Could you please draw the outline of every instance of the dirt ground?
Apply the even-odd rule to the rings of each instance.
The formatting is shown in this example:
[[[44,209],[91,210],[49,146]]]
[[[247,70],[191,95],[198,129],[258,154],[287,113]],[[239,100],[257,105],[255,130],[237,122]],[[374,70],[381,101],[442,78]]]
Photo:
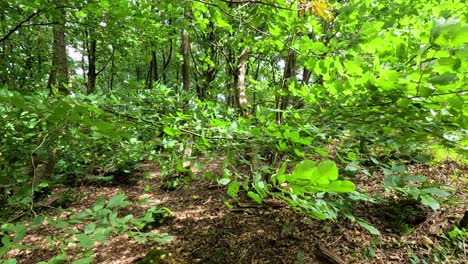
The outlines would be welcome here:
[[[362,203],[355,205],[353,213],[371,223],[381,231],[381,236],[373,236],[359,225],[341,217],[336,221],[321,221],[308,218],[292,210],[282,201],[268,200],[262,208],[245,199],[252,206],[240,207],[227,196],[225,188],[200,176],[196,177],[187,185],[172,191],[164,191],[160,188],[162,180],[156,165],[149,162],[142,165],[134,175],[135,183],[127,186],[82,186],[75,189],[82,194],[79,200],[70,205],[69,210],[76,212],[89,208],[100,197],[109,198],[120,192],[124,192],[132,205],[127,213],[140,216],[144,210],[153,205],[167,207],[173,212],[173,218],[152,232],[168,233],[176,237],[170,243],[161,245],[154,242],[139,244],[124,235],[112,237],[109,243],[96,245],[94,249],[95,263],[137,263],[153,248],[158,247],[169,253],[164,263],[328,263],[322,251],[331,251],[345,263],[410,263],[413,256],[430,260],[437,247],[443,245],[442,234],[454,226],[467,208],[467,168],[449,162],[433,167],[422,165],[412,165],[409,170],[445,185],[456,187],[456,192],[449,203],[442,203],[441,209],[436,212],[422,208],[419,215],[410,224],[411,230],[406,234],[397,231],[390,226],[385,226],[385,221],[395,204],[378,204]],[[23,244],[34,245],[34,250],[11,250],[7,256],[17,258],[19,263],[35,263],[46,260],[59,252],[46,249],[45,235],[53,235],[56,230],[44,227],[27,235]],[[383,180],[381,173],[376,172],[372,177],[361,175],[354,179],[359,189],[371,193],[378,192]],[[451,263],[468,263],[466,250],[461,258],[447,260]],[[219,174],[221,167],[213,163],[205,169]],[[144,198],[151,202],[142,206],[136,204]],[[225,205],[226,200],[235,206],[231,209]],[[418,209],[418,205],[408,204],[403,205]],[[150,175],[149,179],[142,176],[144,172]],[[72,249],[68,255],[74,255]]]

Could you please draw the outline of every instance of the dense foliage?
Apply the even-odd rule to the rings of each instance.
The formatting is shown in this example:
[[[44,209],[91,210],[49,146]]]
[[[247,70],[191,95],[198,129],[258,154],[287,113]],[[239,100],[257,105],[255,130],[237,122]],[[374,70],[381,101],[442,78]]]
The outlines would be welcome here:
[[[0,206],[7,209],[0,218],[9,220],[17,210],[33,212],[41,209],[34,205],[56,186],[72,187],[83,184],[125,184],[138,163],[147,160],[157,162],[167,180],[165,188],[170,190],[190,182],[192,168],[201,165],[195,157],[208,157],[224,164],[221,175],[205,175],[227,187],[231,207],[243,192],[259,204],[271,197],[285,200],[292,208],[318,219],[336,219],[340,213],[376,234],[378,230],[352,214],[351,205],[358,201],[374,202],[382,197],[372,197],[356,188],[352,178],[361,172],[371,177],[374,171],[383,170],[386,176],[385,188],[437,210],[439,206],[438,198],[451,195],[442,186],[427,182],[423,176],[407,174],[405,163],[430,161],[432,150],[447,149],[466,162],[468,151],[468,78],[468,14],[464,1],[383,1],[271,0],[256,1],[202,0],[168,1],[115,1],[99,0],[77,1],[22,0],[0,2]],[[23,232],[24,224],[6,224],[0,233]],[[124,220],[135,225],[143,220],[132,217]]]

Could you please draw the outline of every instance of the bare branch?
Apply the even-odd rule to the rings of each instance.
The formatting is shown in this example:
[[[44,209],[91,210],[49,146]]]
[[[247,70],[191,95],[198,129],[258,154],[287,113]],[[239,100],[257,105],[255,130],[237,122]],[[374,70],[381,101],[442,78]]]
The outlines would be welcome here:
[[[34,17],[38,15],[41,11],[42,10],[38,9],[30,15],[24,20],[22,21],[12,29],[4,36],[1,39],[0,37],[0,42],[2,42],[8,39],[11,35],[17,31],[22,27],[23,27],[23,24],[29,21]]]

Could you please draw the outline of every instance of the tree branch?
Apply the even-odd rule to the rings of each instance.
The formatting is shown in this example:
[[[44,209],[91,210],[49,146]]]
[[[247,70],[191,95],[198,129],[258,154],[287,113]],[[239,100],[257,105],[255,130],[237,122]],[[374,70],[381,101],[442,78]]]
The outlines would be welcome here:
[[[26,18],[26,19],[22,21],[12,29],[4,36],[1,39],[0,37],[0,42],[2,42],[6,40],[14,33],[18,30],[19,30],[19,28],[23,27],[23,24],[29,21],[34,17],[38,15],[41,11],[39,8],[38,10],[37,10]]]

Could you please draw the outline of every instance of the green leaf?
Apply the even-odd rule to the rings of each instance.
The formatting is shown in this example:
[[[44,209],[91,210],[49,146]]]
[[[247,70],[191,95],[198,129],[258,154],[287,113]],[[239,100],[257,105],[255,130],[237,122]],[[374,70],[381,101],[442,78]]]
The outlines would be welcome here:
[[[378,229],[377,229],[373,226],[367,222],[361,219],[356,219],[356,222],[361,226],[371,233],[371,234],[376,235],[380,235],[380,233]]]
[[[171,128],[172,127],[165,126],[163,130],[165,134],[166,134],[170,136],[174,136],[175,135],[175,131],[177,131]]]
[[[39,216],[35,218],[30,222],[29,227],[32,228],[43,223],[46,217],[44,216]]]
[[[66,221],[59,220],[54,223],[53,224],[54,227],[58,229],[63,229],[69,226],[69,223]]]
[[[426,178],[422,176],[410,175],[405,175],[404,178],[405,181],[416,182],[421,183],[426,182]]]
[[[87,235],[93,233],[96,228],[96,223],[92,222],[94,223],[91,223],[87,225],[86,226],[84,230],[84,234],[86,234]]]
[[[218,184],[222,185],[226,185],[230,183],[231,181],[231,179],[227,178],[223,178],[218,180]]]
[[[79,243],[77,243],[78,246],[83,247],[93,247],[94,245],[94,241],[90,239],[87,235],[83,234],[77,234],[76,237],[78,239]]]
[[[60,264],[64,263],[67,259],[68,257],[67,253],[63,252],[56,256],[55,256],[46,262],[39,262],[38,264],[44,263],[49,264]]]
[[[278,185],[279,185],[283,184],[286,180],[285,171],[286,171],[287,163],[285,162],[278,171],[276,176],[278,181]]]
[[[355,161],[357,160],[357,156],[356,153],[352,152],[348,152],[347,155],[347,156],[351,161]]]
[[[401,177],[399,176],[393,175],[389,175],[391,176],[387,176],[384,181],[384,186],[387,187],[398,187],[399,183],[400,183]]]
[[[296,165],[291,175],[292,179],[311,179],[316,171],[317,170],[315,162],[310,160],[304,160],[302,161]]]
[[[330,160],[328,160],[321,162],[318,166],[318,172],[320,176],[321,179],[325,179],[327,180],[322,182],[325,182],[332,181],[338,179],[338,170],[336,165],[335,162],[334,162]],[[320,181],[319,184],[321,183]]]
[[[232,181],[229,185],[227,190],[227,194],[234,199],[237,199],[237,193],[239,192],[240,184],[238,181]]]
[[[421,192],[431,195],[437,196],[440,197],[445,197],[450,196],[450,193],[447,192],[438,188],[424,188],[426,189],[421,189]]]
[[[9,235],[4,235],[1,240],[1,241],[3,245],[0,249],[0,258],[7,252],[11,249],[11,242],[8,236]]]
[[[81,258],[73,261],[72,264],[88,264],[93,263],[94,259],[92,257],[88,256],[88,257]]]
[[[421,195],[420,197],[419,195],[422,204],[427,206],[434,210],[438,210],[440,207],[440,206],[439,202],[434,199],[429,195]]]
[[[130,204],[129,202],[125,201],[125,195],[124,193],[120,193],[118,194],[113,196],[109,201],[106,206],[106,208],[110,208],[109,209],[117,207],[124,207]]]
[[[109,236],[110,230],[109,228],[97,228],[91,236],[91,239],[98,242],[103,242],[107,241]]]
[[[105,199],[101,197],[102,198],[100,198],[94,203],[93,207],[93,211],[99,211],[104,208],[106,202]],[[84,219],[82,218],[76,218],[79,219]]]
[[[441,75],[437,75],[432,77],[428,80],[428,82],[433,84],[434,85],[447,85],[455,82],[458,81],[458,78],[456,74],[454,74],[456,73],[446,72]]]
[[[443,18],[439,18],[435,20],[434,21],[433,26],[430,33],[430,37],[433,42],[435,40],[445,31],[453,30],[459,22],[459,20],[457,19],[451,18],[447,19]]]
[[[402,164],[394,164],[391,169],[392,171],[398,173],[402,173],[406,171],[406,166]]]
[[[330,184],[326,186],[326,191],[330,192],[347,193],[355,191],[356,187],[354,183],[350,181],[346,180],[340,181],[342,180],[337,180],[330,183]]]
[[[254,200],[255,201],[260,204],[262,204],[263,200],[257,193],[250,191],[247,194],[247,196]]]

